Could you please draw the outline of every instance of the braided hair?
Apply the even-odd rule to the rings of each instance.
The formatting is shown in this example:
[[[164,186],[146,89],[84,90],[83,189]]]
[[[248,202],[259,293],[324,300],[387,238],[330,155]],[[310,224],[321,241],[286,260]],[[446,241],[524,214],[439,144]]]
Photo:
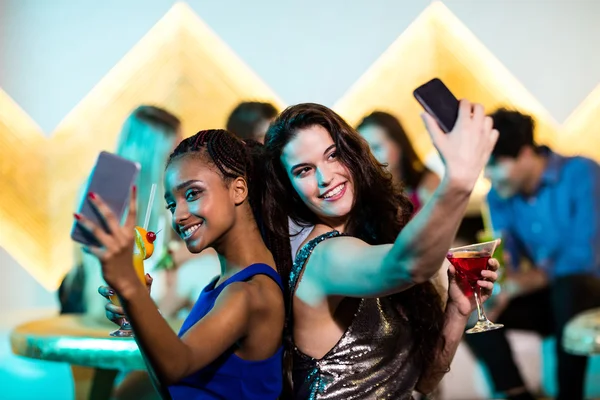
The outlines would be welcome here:
[[[239,177],[244,178],[248,185],[250,206],[264,242],[273,255],[278,271],[291,269],[291,249],[289,239],[285,236],[276,235],[273,231],[266,229],[261,208],[263,202],[265,190],[264,180],[265,172],[263,160],[263,145],[253,140],[243,141],[227,131],[220,129],[211,130],[203,130],[192,136],[181,141],[169,157],[167,166],[175,160],[188,155],[200,156],[204,161],[217,167],[226,184]]]

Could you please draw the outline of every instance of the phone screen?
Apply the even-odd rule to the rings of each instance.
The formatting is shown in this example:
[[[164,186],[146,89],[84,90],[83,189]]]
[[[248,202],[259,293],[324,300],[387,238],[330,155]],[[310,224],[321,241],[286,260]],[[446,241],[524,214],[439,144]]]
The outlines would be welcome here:
[[[108,206],[120,220],[128,204],[131,188],[135,181],[139,172],[140,168],[138,164],[108,152],[101,152],[93,169],[81,202],[78,213],[84,216],[98,225],[108,232],[108,230],[99,214],[89,201],[87,197],[87,193],[92,192],[99,194]],[[74,241],[87,245],[91,245],[98,246],[99,244],[96,239],[75,222],[72,229],[71,236]]]
[[[459,103],[457,99],[442,81],[437,78],[435,78],[421,86],[414,91],[414,95],[417,100],[430,115],[435,119],[442,130],[446,133],[450,132],[453,128],[458,117]]]

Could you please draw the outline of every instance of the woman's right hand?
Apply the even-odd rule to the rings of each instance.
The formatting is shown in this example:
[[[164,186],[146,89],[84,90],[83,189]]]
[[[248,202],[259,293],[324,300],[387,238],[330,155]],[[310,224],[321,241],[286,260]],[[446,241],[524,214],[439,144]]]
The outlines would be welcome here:
[[[121,326],[123,318],[125,318],[125,313],[122,307],[115,305],[109,298],[116,295],[116,294],[110,287],[106,286],[100,286],[98,289],[99,294],[106,298],[109,302],[105,306],[106,317],[111,321],[117,325]],[[145,275],[146,285],[149,293],[151,292],[151,288],[153,280],[153,278],[148,274]]]
[[[473,104],[466,100],[461,100],[457,121],[452,131],[445,135],[433,117],[426,113],[421,114],[434,145],[444,161],[446,168],[445,176],[465,190],[471,191],[488,161],[498,138],[498,131],[493,128],[493,121],[491,117],[485,115],[484,107],[479,104]]]

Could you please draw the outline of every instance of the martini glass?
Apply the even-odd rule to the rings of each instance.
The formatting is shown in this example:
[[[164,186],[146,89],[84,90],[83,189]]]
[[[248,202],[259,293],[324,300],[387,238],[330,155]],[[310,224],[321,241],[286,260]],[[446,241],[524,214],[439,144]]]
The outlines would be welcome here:
[[[480,333],[503,328],[503,324],[496,324],[488,320],[484,312],[481,302],[481,288],[477,285],[477,281],[482,279],[481,272],[487,268],[488,262],[492,256],[498,244],[499,240],[492,241],[454,248],[448,251],[447,258],[451,264],[455,267],[457,276],[469,285],[464,288],[465,294],[469,296],[473,294],[476,302],[478,318],[476,325],[472,328],[466,331],[467,334]]]

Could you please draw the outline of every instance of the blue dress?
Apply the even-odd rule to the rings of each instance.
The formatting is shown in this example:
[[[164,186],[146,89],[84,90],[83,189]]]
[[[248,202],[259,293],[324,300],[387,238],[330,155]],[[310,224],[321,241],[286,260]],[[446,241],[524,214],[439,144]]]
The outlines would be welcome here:
[[[264,360],[256,361],[243,360],[234,353],[236,348],[232,347],[211,364],[183,379],[176,384],[169,386],[169,391],[173,399],[232,400],[276,400],[281,393],[283,382],[282,364],[284,347],[280,347],[274,355]],[[256,275],[267,275],[276,282],[283,291],[282,283],[279,275],[273,268],[264,264],[252,264],[229,278],[219,286],[215,288],[218,277],[205,287],[184,323],[179,333],[179,337],[183,336],[194,324],[200,320],[212,309],[219,294],[230,284],[236,282],[247,281]]]

